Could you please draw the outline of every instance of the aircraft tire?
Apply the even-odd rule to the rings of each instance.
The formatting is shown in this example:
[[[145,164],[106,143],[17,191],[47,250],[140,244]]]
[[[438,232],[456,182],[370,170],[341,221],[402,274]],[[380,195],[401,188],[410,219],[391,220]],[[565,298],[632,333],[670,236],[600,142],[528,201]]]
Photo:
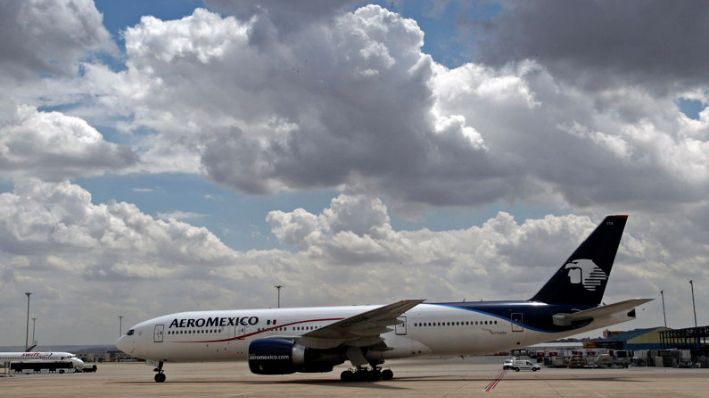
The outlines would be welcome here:
[[[382,380],[389,380],[393,379],[393,371],[389,369],[386,369],[381,372],[381,376]]]
[[[348,370],[344,370],[346,371],[341,372],[340,377],[341,381],[346,382],[352,382],[355,376],[352,371]]]
[[[161,383],[165,382],[166,378],[166,377],[164,373],[157,373],[154,377],[155,382],[157,383]]]
[[[382,379],[381,371],[377,369],[374,369],[370,371],[368,375],[368,380],[371,381],[378,381]]]
[[[369,378],[368,372],[365,370],[359,370],[354,373],[354,377],[355,381],[363,382],[361,381],[367,381]]]

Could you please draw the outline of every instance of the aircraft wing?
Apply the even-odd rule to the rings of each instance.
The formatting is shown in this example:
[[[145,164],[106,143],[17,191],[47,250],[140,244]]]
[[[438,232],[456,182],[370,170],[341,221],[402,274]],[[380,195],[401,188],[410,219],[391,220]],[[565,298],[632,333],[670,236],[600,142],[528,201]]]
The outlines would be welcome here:
[[[571,314],[565,313],[561,313],[553,315],[554,324],[561,326],[567,326],[575,322],[593,319],[596,319],[613,316],[613,315],[629,311],[638,306],[653,300],[654,299],[632,299],[580,311]]]
[[[390,326],[400,323],[399,316],[424,301],[420,299],[404,300],[380,307],[346,318],[298,337],[299,343],[307,347],[316,348],[331,348],[343,344],[360,347],[373,345],[382,341],[380,335],[391,330]]]

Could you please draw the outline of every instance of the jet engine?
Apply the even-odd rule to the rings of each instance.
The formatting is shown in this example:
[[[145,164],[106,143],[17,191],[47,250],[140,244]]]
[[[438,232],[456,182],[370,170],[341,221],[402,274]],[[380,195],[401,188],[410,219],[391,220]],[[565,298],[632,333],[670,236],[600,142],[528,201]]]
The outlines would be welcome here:
[[[331,372],[334,366],[344,362],[345,358],[344,353],[337,350],[319,350],[307,348],[298,344],[294,340],[285,338],[265,338],[252,341],[249,346],[248,357],[249,367],[252,373],[259,374],[288,374],[298,372]]]

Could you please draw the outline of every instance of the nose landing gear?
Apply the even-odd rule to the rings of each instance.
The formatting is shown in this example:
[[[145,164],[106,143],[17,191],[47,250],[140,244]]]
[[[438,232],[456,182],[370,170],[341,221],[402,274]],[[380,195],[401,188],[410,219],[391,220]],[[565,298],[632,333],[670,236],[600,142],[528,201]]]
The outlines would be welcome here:
[[[163,363],[161,360],[158,364],[158,367],[154,368],[154,371],[157,372],[154,377],[155,382],[157,383],[161,383],[165,382],[166,378],[166,376],[162,368],[163,368]]]

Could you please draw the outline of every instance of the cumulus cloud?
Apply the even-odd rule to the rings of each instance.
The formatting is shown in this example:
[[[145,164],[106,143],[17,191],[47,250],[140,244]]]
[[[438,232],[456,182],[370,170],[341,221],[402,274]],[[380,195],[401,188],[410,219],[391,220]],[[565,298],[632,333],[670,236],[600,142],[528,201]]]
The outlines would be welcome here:
[[[79,176],[93,175],[119,171],[135,164],[138,160],[136,153],[126,146],[106,142],[101,134],[82,119],[57,112],[41,112],[31,106],[3,103],[0,112],[0,166],[4,178],[37,177],[47,180],[59,180]]]
[[[539,2],[502,1],[501,13],[485,24],[477,24],[479,57],[484,62],[499,65],[530,58],[535,59],[552,69],[554,74],[571,80],[585,82],[587,87],[607,87],[619,83],[640,83],[665,90],[680,85],[706,84],[709,74],[706,67],[709,57],[705,51],[701,51],[709,39],[709,25],[706,17],[709,13],[709,4],[702,1],[684,0],[671,3],[659,0],[646,0],[631,2],[604,1],[574,2],[559,0],[547,0]]]
[[[14,191],[0,194],[0,228],[3,238],[0,242],[0,251],[31,268],[71,271],[87,279],[103,279],[153,277],[190,273],[199,274],[196,269],[228,265],[234,263],[237,255],[206,229],[195,227],[172,218],[165,220],[156,219],[141,212],[136,206],[123,202],[112,202],[105,204],[92,204],[90,193],[78,186],[67,182],[48,183],[33,179],[15,182]]]
[[[689,120],[677,109],[676,100],[698,94],[683,89],[662,95],[630,83],[589,91],[557,76],[544,61],[511,61],[497,67],[472,62],[450,70],[422,52],[423,33],[415,22],[372,4],[347,13],[334,6],[333,17],[320,17],[282,36],[274,35],[266,46],[252,42],[254,31],[276,13],[267,4],[256,6],[245,4],[230,9],[238,18],[199,9],[181,20],[165,21],[147,16],[125,32],[128,70],[112,75],[111,84],[120,88],[103,96],[106,108],[123,108],[133,116],[128,129],[147,127],[158,133],[142,141],[142,170],[203,172],[215,181],[243,192],[262,194],[301,189],[345,186],[406,205],[475,205],[499,201],[527,201],[564,206],[588,207],[595,203],[662,207],[674,202],[695,203],[707,194],[709,119]],[[106,75],[97,68],[89,68],[88,77]]]
[[[428,55],[420,53],[424,35],[415,22],[377,6],[368,6],[302,28],[264,48],[251,43],[252,30],[263,21],[257,18],[244,21],[199,9],[181,20],[163,21],[148,17],[125,32],[128,70],[120,74],[123,84],[111,103],[130,104],[135,111],[134,124],[160,132],[154,143],[165,142],[161,147],[180,148],[199,154],[203,170],[214,180],[246,192],[263,194],[292,189],[329,186],[361,180],[373,185],[402,191],[401,196],[415,200],[421,196],[439,194],[440,188],[420,186],[422,172],[434,175],[442,185],[472,173],[467,182],[484,173],[491,180],[506,170],[490,169],[483,137],[459,115],[437,113],[433,109],[434,98],[430,84],[434,64]],[[494,195],[505,183],[491,182],[490,188],[480,190],[482,196]],[[151,154],[146,152],[146,162],[150,162]]]
[[[0,44],[0,82],[9,80],[17,82],[44,76],[61,76],[74,75],[79,72],[79,61],[85,59],[89,53],[100,51],[114,52],[116,48],[102,22],[102,17],[91,0],[65,0],[61,1],[43,0],[29,0],[19,2],[9,1],[0,3],[0,36],[4,38]]]
[[[709,177],[709,140],[707,120],[693,121],[685,117],[675,106],[673,97],[658,97],[638,87],[620,86],[598,92],[587,92],[557,79],[544,67],[534,62],[527,61],[501,70],[474,64],[467,64],[452,70],[443,70],[434,77],[439,107],[449,112],[461,114],[480,133],[491,153],[515,170],[514,176],[536,181],[540,188],[537,192],[553,197],[553,193],[561,193],[564,202],[581,207],[596,205],[631,205],[637,208],[695,203],[706,197]],[[534,190],[522,193],[529,199],[535,195]]]
[[[330,206],[317,215],[298,208],[290,212],[271,211],[266,218],[278,239],[297,248],[294,254],[302,262],[323,263],[339,270],[332,283],[362,279],[355,276],[355,269],[362,273],[363,278],[374,284],[369,294],[384,294],[373,292],[382,277],[392,285],[383,291],[395,290],[439,300],[458,299],[502,299],[531,297],[581,242],[596,226],[600,218],[575,215],[551,216],[519,222],[511,215],[502,211],[480,225],[460,230],[431,231],[427,229],[406,231],[393,228],[389,220],[387,209],[379,199],[360,195],[342,194],[332,200]],[[653,297],[661,289],[665,289],[675,308],[681,307],[685,278],[702,280],[707,277],[706,259],[709,254],[709,248],[694,239],[706,232],[706,225],[696,222],[697,213],[706,214],[706,202],[699,207],[670,215],[635,213],[630,216],[605,300],[609,302],[634,297]],[[689,319],[683,308],[677,312],[677,319]],[[651,318],[642,320],[651,325],[658,320]],[[345,295],[351,290],[345,289],[338,294]],[[360,218],[350,218],[349,214],[358,214]]]
[[[224,0],[207,0],[206,3],[210,9],[234,16],[243,21],[248,21],[252,19],[259,19],[259,23],[254,28],[254,32],[251,36],[252,43],[267,44],[268,40],[285,38],[285,36],[310,25],[331,19],[347,6],[362,1],[350,0],[308,0],[296,2],[283,2],[276,0],[250,0],[235,2]]]

